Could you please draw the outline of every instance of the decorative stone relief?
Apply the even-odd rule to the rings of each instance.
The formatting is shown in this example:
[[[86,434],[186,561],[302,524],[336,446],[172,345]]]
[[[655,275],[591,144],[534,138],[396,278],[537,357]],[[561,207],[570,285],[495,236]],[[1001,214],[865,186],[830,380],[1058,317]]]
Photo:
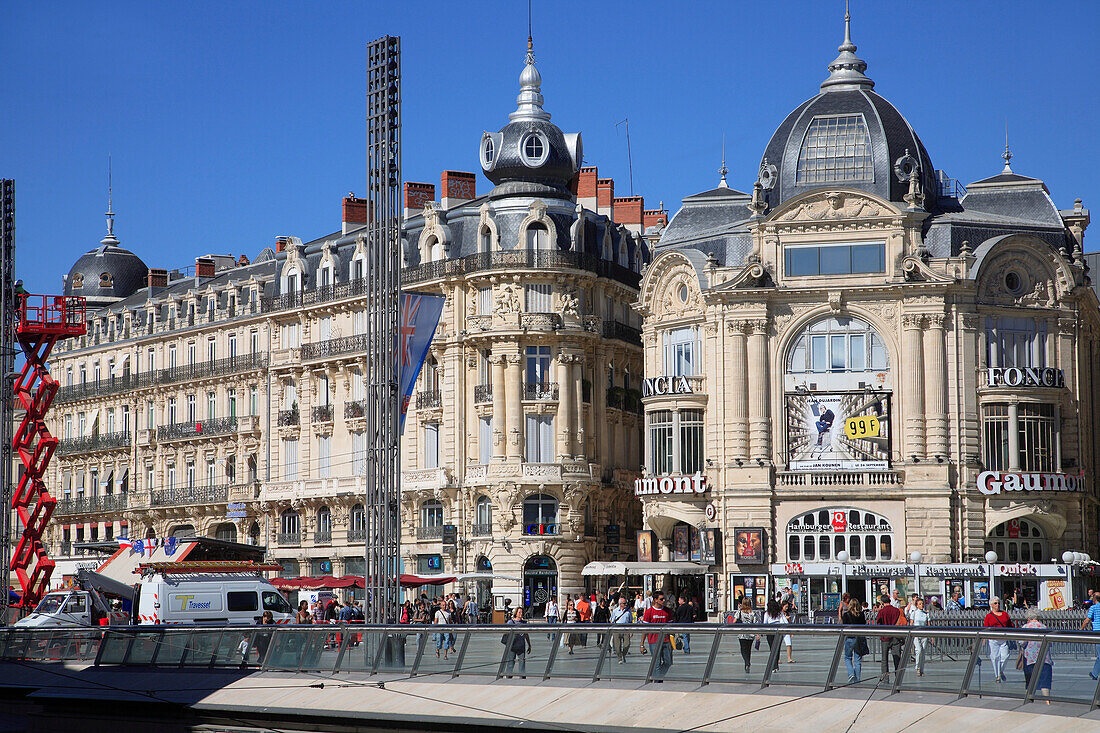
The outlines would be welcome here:
[[[777,221],[852,219],[862,217],[877,217],[889,212],[884,212],[880,205],[870,199],[845,192],[833,192],[829,191],[805,201],[789,211],[777,217]]]

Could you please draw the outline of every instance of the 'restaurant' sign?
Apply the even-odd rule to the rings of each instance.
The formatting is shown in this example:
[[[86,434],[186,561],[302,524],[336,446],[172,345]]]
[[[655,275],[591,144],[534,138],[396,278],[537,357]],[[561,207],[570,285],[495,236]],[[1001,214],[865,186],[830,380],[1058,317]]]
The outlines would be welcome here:
[[[1064,374],[1062,370],[1048,367],[993,367],[988,369],[988,381],[990,387],[1046,387],[1065,388]]]
[[[635,496],[666,494],[675,494],[700,495],[705,493],[707,489],[707,478],[699,472],[692,476],[680,476],[651,477],[636,479],[634,485]]]
[[[1083,474],[1068,474],[1021,472],[1016,473],[1008,472],[987,471],[979,474],[977,480],[977,488],[981,494],[992,495],[1014,491],[1038,491],[1077,492],[1082,490]]]
[[[660,376],[644,379],[642,383],[642,397],[673,395],[691,395],[693,391],[690,382],[686,376]]]

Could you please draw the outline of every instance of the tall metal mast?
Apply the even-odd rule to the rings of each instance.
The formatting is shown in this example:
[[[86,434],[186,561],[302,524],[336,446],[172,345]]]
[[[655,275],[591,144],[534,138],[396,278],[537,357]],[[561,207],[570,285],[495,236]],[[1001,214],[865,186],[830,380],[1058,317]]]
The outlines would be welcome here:
[[[366,619],[373,623],[396,623],[399,593],[400,521],[399,376],[397,358],[400,299],[400,211],[399,207],[401,158],[400,137],[400,38],[385,36],[368,44],[368,147],[369,229],[367,283],[369,310],[367,333],[369,350],[367,424],[369,440],[366,471],[366,543],[365,550]]]
[[[12,479],[13,454],[12,437],[14,414],[14,402],[11,391],[11,383],[8,377],[14,370],[15,343],[14,322],[15,309],[14,296],[14,179],[0,179],[0,376],[0,452],[0,541],[0,567],[3,573],[2,594],[0,601],[0,625],[6,624],[10,605],[9,594],[11,559],[11,544],[13,540]]]

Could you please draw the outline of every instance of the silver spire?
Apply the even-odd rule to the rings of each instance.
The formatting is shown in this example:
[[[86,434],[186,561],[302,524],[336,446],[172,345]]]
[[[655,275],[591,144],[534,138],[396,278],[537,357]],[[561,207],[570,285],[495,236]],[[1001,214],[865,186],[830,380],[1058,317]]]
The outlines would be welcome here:
[[[720,176],[720,181],[718,185],[719,188],[729,188],[726,177],[728,172],[725,159],[725,136],[723,133],[722,142],[722,162],[719,170]]]
[[[542,108],[543,100],[541,93],[541,76],[536,68],[532,37],[529,34],[525,66],[519,78],[521,89],[517,99],[517,109],[509,115],[509,120],[550,120],[551,115]]]
[[[875,83],[863,73],[867,70],[867,64],[855,55],[857,47],[851,40],[849,4],[846,0],[845,25],[844,42],[838,47],[839,55],[828,67],[830,74],[820,87],[822,92],[858,89],[873,89]]]
[[[111,157],[109,153],[108,190],[108,206],[105,215],[107,218],[107,235],[101,240],[101,244],[107,246],[119,246],[119,241],[113,232],[114,216],[112,201],[112,170]]]
[[[1002,171],[1002,174],[1014,174],[1010,166],[1010,160],[1012,159],[1013,155],[1010,149],[1008,137],[1008,132],[1007,121],[1006,119],[1005,128],[1005,145],[1004,150],[1001,156],[1005,162],[1005,165]]]

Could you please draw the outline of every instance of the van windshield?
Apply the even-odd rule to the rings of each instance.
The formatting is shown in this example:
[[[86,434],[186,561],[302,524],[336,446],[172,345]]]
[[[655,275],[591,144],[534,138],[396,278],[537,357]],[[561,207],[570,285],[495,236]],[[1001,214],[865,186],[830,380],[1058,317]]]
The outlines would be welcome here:
[[[68,594],[66,593],[52,593],[45,596],[40,602],[33,612],[44,615],[52,615],[58,613],[62,607],[64,601]]]
[[[263,609],[278,613],[291,614],[293,611],[288,602],[280,593],[273,591],[264,591],[262,595],[263,605]]]

